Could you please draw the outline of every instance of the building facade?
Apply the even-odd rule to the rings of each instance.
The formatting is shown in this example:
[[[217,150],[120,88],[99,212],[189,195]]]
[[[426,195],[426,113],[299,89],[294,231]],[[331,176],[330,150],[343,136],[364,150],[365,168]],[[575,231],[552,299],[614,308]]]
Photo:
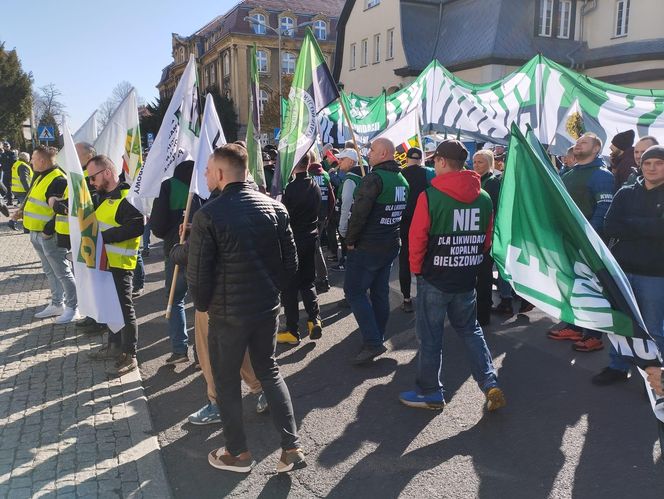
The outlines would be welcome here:
[[[278,94],[280,75],[294,73],[296,60],[307,26],[311,28],[330,67],[333,63],[338,20],[344,0],[244,0],[225,14],[219,16],[190,36],[172,35],[172,48],[173,62],[163,69],[161,79],[157,86],[161,98],[169,98],[173,93],[192,53],[196,58],[201,91],[211,88],[217,88],[220,94],[233,100],[238,117],[241,131],[246,127],[250,103],[249,80],[249,56],[251,46],[257,44],[257,60],[260,82],[260,102],[261,110],[274,94]],[[281,61],[279,57],[279,37],[276,31],[281,31]]]
[[[644,88],[664,88],[664,29],[660,22],[664,14],[664,2],[660,0],[348,0],[340,16],[334,70],[334,76],[347,91],[369,96],[396,89],[412,81],[432,60],[437,59],[458,77],[473,83],[485,83],[502,78],[539,53],[578,72],[615,84]]]

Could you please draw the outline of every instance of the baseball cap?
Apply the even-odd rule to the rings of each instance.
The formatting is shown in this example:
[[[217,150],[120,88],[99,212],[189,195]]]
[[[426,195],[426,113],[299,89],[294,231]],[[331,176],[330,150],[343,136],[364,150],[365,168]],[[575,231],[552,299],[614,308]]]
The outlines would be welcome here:
[[[434,156],[465,162],[468,156],[468,152],[464,145],[460,141],[452,139],[448,139],[439,144],[434,154]]]
[[[423,155],[421,148],[413,147],[407,150],[406,157],[410,159],[418,159],[416,160],[422,159]]]
[[[338,160],[344,159],[345,158],[349,158],[353,160],[356,165],[358,162],[358,155],[356,150],[347,148],[342,150],[342,151],[335,155]]]

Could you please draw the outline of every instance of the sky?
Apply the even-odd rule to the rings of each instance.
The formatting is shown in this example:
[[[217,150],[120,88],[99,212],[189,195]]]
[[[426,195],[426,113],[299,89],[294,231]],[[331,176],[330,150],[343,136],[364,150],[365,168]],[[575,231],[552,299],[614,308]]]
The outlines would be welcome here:
[[[130,82],[147,104],[158,97],[156,86],[160,79],[162,69],[171,62],[172,33],[189,36],[218,15],[225,13],[239,1],[233,0],[114,0],[110,1],[82,0],[2,0],[0,14],[0,42],[5,42],[5,49],[16,49],[24,70],[33,74],[33,89],[52,83],[62,92],[61,100],[66,107],[68,125],[72,133],[110,96],[113,88],[123,80]]]

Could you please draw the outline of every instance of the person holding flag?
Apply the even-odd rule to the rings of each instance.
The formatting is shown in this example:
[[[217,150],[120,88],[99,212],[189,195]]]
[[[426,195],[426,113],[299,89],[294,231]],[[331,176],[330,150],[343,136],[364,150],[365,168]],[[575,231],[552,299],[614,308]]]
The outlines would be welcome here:
[[[121,376],[138,368],[136,359],[138,330],[132,296],[132,282],[133,272],[136,266],[140,239],[144,230],[144,216],[126,198],[129,191],[129,185],[119,180],[119,168],[107,156],[98,155],[89,160],[87,167],[89,181],[98,193],[98,205],[95,212],[102,235],[108,266],[113,277],[125,326],[117,333],[109,332],[108,344],[90,355],[95,360],[115,359],[115,364],[106,372],[111,376]]]

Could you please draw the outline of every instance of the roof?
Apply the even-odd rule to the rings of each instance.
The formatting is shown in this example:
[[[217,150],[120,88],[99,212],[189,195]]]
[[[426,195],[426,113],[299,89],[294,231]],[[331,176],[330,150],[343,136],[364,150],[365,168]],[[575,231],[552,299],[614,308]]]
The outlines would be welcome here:
[[[252,8],[262,8],[269,11],[282,11],[289,10],[295,13],[321,13],[331,17],[335,17],[339,15],[344,5],[345,0],[246,0],[238,4]]]

